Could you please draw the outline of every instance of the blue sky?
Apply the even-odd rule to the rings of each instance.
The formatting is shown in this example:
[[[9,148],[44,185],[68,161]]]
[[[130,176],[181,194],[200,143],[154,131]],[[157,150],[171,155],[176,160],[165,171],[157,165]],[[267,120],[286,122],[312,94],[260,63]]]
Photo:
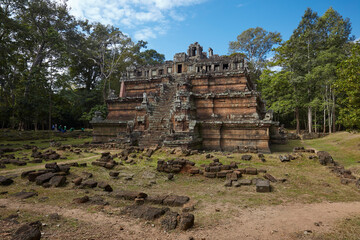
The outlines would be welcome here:
[[[228,41],[234,41],[238,35],[246,29],[259,26],[268,31],[276,31],[282,34],[283,40],[287,40],[298,25],[307,6],[321,15],[331,6],[345,18],[350,18],[352,25],[352,33],[358,40],[360,36],[360,0],[305,0],[301,1],[289,0],[171,0],[67,0],[72,14],[79,18],[86,18],[92,21],[96,21],[117,26],[123,32],[127,34],[135,41],[142,39],[148,41],[148,49],[152,48],[165,55],[167,60],[172,60],[174,54],[178,52],[186,52],[187,48],[191,43],[198,42],[204,47],[204,52],[211,46],[216,54],[228,54]]]

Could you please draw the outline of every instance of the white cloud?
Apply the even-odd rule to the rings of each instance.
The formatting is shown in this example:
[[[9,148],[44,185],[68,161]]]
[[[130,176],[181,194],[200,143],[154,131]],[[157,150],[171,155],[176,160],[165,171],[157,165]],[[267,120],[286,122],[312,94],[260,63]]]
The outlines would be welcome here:
[[[111,24],[120,28],[135,29],[134,37],[137,39],[147,40],[148,39],[155,38],[160,34],[164,34],[164,33],[172,21],[183,21],[186,19],[186,15],[181,12],[181,8],[202,3],[208,0],[100,0],[68,0],[67,5],[71,8],[70,13],[76,17],[82,19],[87,19],[91,22],[100,22],[104,24]],[[160,32],[155,29],[159,30],[159,26],[162,26]],[[63,0],[53,0],[59,2],[63,2]]]

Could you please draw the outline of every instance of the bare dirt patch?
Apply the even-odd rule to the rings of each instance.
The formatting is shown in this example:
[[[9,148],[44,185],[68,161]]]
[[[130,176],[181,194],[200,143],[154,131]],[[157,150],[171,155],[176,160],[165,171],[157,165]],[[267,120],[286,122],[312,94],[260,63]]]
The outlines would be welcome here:
[[[94,213],[79,208],[69,209],[41,204],[32,204],[6,199],[0,199],[0,205],[5,206],[6,209],[31,211],[40,214],[47,214],[56,213],[65,218],[77,219],[85,223],[81,227],[71,233],[48,229],[45,235],[45,239],[91,239],[126,239],[187,239],[191,236],[198,239],[291,239],[294,232],[309,230],[314,233],[328,232],[333,228],[336,222],[342,219],[353,215],[360,214],[360,202],[342,202],[334,203],[326,202],[311,204],[298,204],[270,206],[256,208],[242,209],[237,212],[235,216],[225,220],[215,226],[202,228],[196,227],[188,232],[177,232],[167,233],[163,231],[157,226],[153,227],[152,224],[120,215],[111,216],[101,211]]]

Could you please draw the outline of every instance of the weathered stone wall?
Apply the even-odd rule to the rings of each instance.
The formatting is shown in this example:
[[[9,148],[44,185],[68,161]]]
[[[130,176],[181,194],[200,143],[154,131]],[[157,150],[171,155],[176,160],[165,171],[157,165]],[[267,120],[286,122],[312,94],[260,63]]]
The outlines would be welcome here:
[[[269,152],[270,128],[276,123],[272,121],[272,113],[267,113],[259,95],[247,74],[247,67],[246,62],[242,56],[222,57],[213,54],[211,49],[208,56],[202,52],[202,47],[196,42],[189,47],[188,54],[184,53],[175,54],[174,61],[167,61],[164,65],[143,67],[131,67],[122,79],[121,97],[116,97],[113,93],[107,102],[109,113],[105,120],[95,119],[94,123],[94,141],[108,141],[114,139],[147,147],[158,145],[177,146],[185,148],[199,148],[213,150],[252,152]]]

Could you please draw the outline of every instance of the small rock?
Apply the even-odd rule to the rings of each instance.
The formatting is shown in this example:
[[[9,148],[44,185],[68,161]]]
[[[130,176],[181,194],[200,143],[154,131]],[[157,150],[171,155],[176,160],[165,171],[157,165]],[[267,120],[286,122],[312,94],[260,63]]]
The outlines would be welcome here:
[[[180,216],[180,224],[179,222],[180,229],[185,231],[186,230],[192,227],[193,227],[194,223],[194,215],[190,213],[182,213]]]
[[[77,198],[73,199],[73,203],[74,202],[79,204],[88,202],[90,200],[88,196],[83,196],[85,197]]]
[[[41,238],[41,231],[42,224],[40,221],[36,221],[28,224],[25,224],[19,227],[14,234],[12,238],[12,240],[40,240]]]
[[[174,174],[173,173],[169,173],[167,177],[169,179],[167,180],[172,180],[174,178]]]

